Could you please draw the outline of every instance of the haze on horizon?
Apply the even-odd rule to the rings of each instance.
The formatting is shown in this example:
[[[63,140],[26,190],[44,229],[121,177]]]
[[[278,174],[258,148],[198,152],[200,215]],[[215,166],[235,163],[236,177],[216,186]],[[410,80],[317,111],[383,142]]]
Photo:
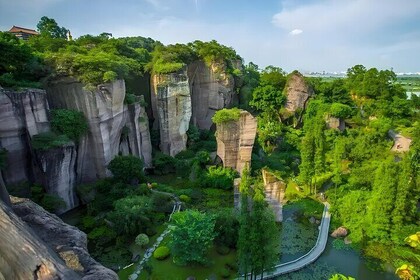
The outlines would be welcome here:
[[[196,40],[208,41],[214,39],[225,45],[233,47],[247,62],[251,61],[262,67],[269,65],[278,66],[286,70],[341,72],[357,64],[384,69],[392,68],[396,72],[420,72],[420,1],[412,0],[354,0],[350,1],[328,0],[267,0],[261,1],[233,0],[127,0],[118,2],[109,0],[71,0],[16,0],[10,1],[0,0],[0,30],[7,31],[14,25],[36,29],[36,25],[42,16],[47,16],[56,20],[59,25],[70,29],[74,37],[88,34],[97,35],[103,32],[112,33],[114,37],[133,36],[150,37],[165,44],[178,43],[185,43]]]

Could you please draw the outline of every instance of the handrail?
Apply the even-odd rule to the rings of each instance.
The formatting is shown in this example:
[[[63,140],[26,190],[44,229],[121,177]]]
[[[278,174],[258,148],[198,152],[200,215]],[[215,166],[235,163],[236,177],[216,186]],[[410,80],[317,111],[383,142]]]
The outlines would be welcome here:
[[[331,215],[328,212],[330,206],[328,202],[324,202],[324,207],[323,214],[319,228],[319,233],[315,244],[307,253],[300,257],[294,260],[276,265],[273,270],[264,272],[262,279],[268,279],[284,274],[298,270],[302,268],[316,260],[322,253],[325,249],[326,245],[326,241],[328,238],[328,231],[330,223],[330,219]],[[319,246],[322,246],[320,253],[311,258],[306,262],[294,268],[293,265],[306,258],[310,256],[315,250],[319,248]],[[290,268],[283,271],[275,271],[286,266],[291,266]],[[323,230],[325,226],[326,219],[328,223],[327,225],[326,233],[323,234]],[[244,277],[242,276],[236,279],[241,279]],[[323,241],[324,244],[319,244]],[[324,238],[322,241],[323,236]]]

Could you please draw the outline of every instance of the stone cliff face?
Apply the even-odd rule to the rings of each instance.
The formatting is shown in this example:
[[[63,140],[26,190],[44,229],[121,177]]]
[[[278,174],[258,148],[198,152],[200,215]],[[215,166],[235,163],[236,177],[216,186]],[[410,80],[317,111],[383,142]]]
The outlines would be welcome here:
[[[77,155],[74,143],[65,146],[42,151],[36,151],[37,158],[41,168],[42,173],[44,174],[42,183],[45,187],[47,193],[55,195],[63,199],[65,205],[56,211],[57,214],[60,214],[76,207],[79,205],[79,201],[76,195],[75,187],[76,183],[76,163]]]
[[[155,118],[154,128],[159,128],[160,134],[160,148],[163,153],[174,156],[182,150],[186,149],[187,137],[186,133],[189,127],[191,116],[191,95],[188,81],[188,77],[184,71],[180,73],[176,73],[156,75],[152,75],[152,94],[151,98],[152,102],[152,106]]]
[[[343,119],[330,116],[327,116],[326,118],[326,122],[327,128],[331,129],[335,129],[340,131],[344,131],[345,129],[345,123]]]
[[[280,222],[283,220],[282,211],[282,205],[284,204],[285,188],[286,187],[284,182],[276,177],[275,175],[264,169],[263,168],[262,172],[265,194],[265,199],[268,203],[272,209],[276,217],[276,221]]]
[[[74,109],[83,112],[88,121],[89,129],[88,135],[82,138],[78,145],[76,169],[77,177],[77,182],[86,182],[95,180],[110,175],[107,165],[120,151],[124,154],[132,154],[142,158],[146,167],[151,165],[151,150],[150,135],[147,126],[147,116],[144,108],[138,104],[130,105],[124,105],[125,91],[125,85],[123,80],[119,80],[109,84],[99,85],[96,89],[92,91],[84,89],[83,84],[69,78],[51,82],[47,88],[47,94],[49,103],[52,108],[61,108]]]
[[[217,154],[223,162],[223,167],[230,167],[236,170],[241,174],[247,164],[250,166],[252,150],[255,139],[257,127],[257,121],[248,111],[242,111],[239,120],[235,121],[230,121],[223,123],[217,125],[216,137],[217,143]]]
[[[285,87],[286,96],[287,100],[286,99],[285,109],[291,114],[299,114],[298,118],[298,122],[300,122],[303,110],[306,108],[307,102],[314,93],[312,88],[308,85],[304,79],[303,75],[296,71],[291,74],[288,80]]]
[[[16,279],[20,280],[35,279],[81,279],[81,276],[65,266],[64,262],[54,253],[52,249],[45,245],[43,241],[32,231],[32,229],[15,214],[10,207],[8,207],[0,200],[0,234],[2,237],[2,241],[0,244],[0,279]]]
[[[213,123],[211,119],[216,111],[225,108],[231,107],[232,104],[237,96],[234,90],[235,84],[234,77],[226,72],[226,66],[222,63],[214,63],[210,66],[208,66],[202,61],[196,61],[188,66],[188,74],[191,92],[192,106],[192,123],[200,129],[210,129]]]
[[[33,168],[33,164],[30,146],[30,140],[33,135],[43,132],[49,131],[50,128],[48,118],[48,104],[44,90],[28,89],[21,92],[17,92],[4,90],[0,90],[0,147],[7,150],[7,168],[3,173],[6,185],[14,185],[26,181],[30,181],[34,179]]]

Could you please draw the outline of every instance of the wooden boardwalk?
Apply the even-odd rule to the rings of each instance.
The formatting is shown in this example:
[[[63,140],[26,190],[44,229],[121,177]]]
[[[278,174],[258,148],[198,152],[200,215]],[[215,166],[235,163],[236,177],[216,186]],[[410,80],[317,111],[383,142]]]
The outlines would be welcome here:
[[[324,204],[324,209],[322,218],[321,223],[319,227],[319,234],[315,245],[309,252],[302,256],[294,260],[289,262],[276,265],[273,270],[268,272],[264,272],[263,279],[269,279],[301,269],[306,266],[313,262],[322,254],[325,249],[327,243],[330,223],[331,216],[329,210],[330,205],[326,201]],[[243,277],[239,279],[244,279]]]

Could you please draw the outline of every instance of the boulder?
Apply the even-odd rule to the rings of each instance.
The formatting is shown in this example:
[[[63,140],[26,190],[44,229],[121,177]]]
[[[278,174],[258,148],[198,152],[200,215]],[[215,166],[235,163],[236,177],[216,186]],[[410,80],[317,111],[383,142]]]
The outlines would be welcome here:
[[[37,238],[37,244],[41,245],[44,247],[24,250],[15,250],[17,254],[27,251],[42,254],[48,252],[55,257],[52,264],[58,267],[59,263],[63,267],[63,271],[68,271],[69,276],[58,279],[83,279],[87,280],[102,279],[118,279],[116,273],[109,269],[104,267],[90,256],[87,249],[87,235],[75,227],[65,223],[55,215],[48,212],[30,200],[12,197],[13,209],[17,216],[24,222],[36,233],[30,232],[27,233]],[[16,234],[16,236],[25,235],[25,230]],[[57,279],[57,278],[40,278],[38,279]],[[20,279],[32,279],[32,274],[30,277]],[[19,244],[18,248],[26,248]],[[13,280],[18,278],[9,278]],[[66,269],[68,267],[73,270]],[[68,266],[62,265],[64,263]]]
[[[326,118],[326,122],[327,128],[331,129],[335,129],[340,131],[344,131],[345,127],[345,123],[343,119],[330,116],[327,116]]]
[[[230,167],[236,170],[241,174],[246,165],[250,166],[253,146],[255,140],[257,125],[256,119],[248,112],[243,110],[240,114],[240,118],[238,120],[225,122],[217,125],[216,137],[217,143],[217,155],[221,158],[224,167]]]
[[[173,156],[186,149],[187,137],[187,133],[192,113],[191,97],[187,73],[185,70],[178,73],[174,73],[157,75],[153,75],[151,79],[152,89],[152,93],[151,97],[153,113],[155,118],[154,129],[159,129],[160,133],[160,150],[164,153]]]
[[[83,277],[66,266],[64,261],[58,257],[56,253],[39,238],[31,228],[14,213],[12,209],[0,201],[0,233],[2,237],[2,241],[0,244],[0,279],[15,279],[19,280],[34,279],[80,279]]]
[[[331,237],[337,238],[346,237],[348,234],[348,229],[342,226],[338,228],[333,231],[333,233],[331,233]]]
[[[306,82],[303,75],[297,71],[294,71],[289,77],[286,84],[284,91],[286,96],[286,101],[285,108],[287,113],[282,116],[286,118],[294,114],[297,118],[297,122],[295,125],[299,124],[303,115],[303,111],[305,110],[307,103],[309,99],[314,93],[313,89]]]

